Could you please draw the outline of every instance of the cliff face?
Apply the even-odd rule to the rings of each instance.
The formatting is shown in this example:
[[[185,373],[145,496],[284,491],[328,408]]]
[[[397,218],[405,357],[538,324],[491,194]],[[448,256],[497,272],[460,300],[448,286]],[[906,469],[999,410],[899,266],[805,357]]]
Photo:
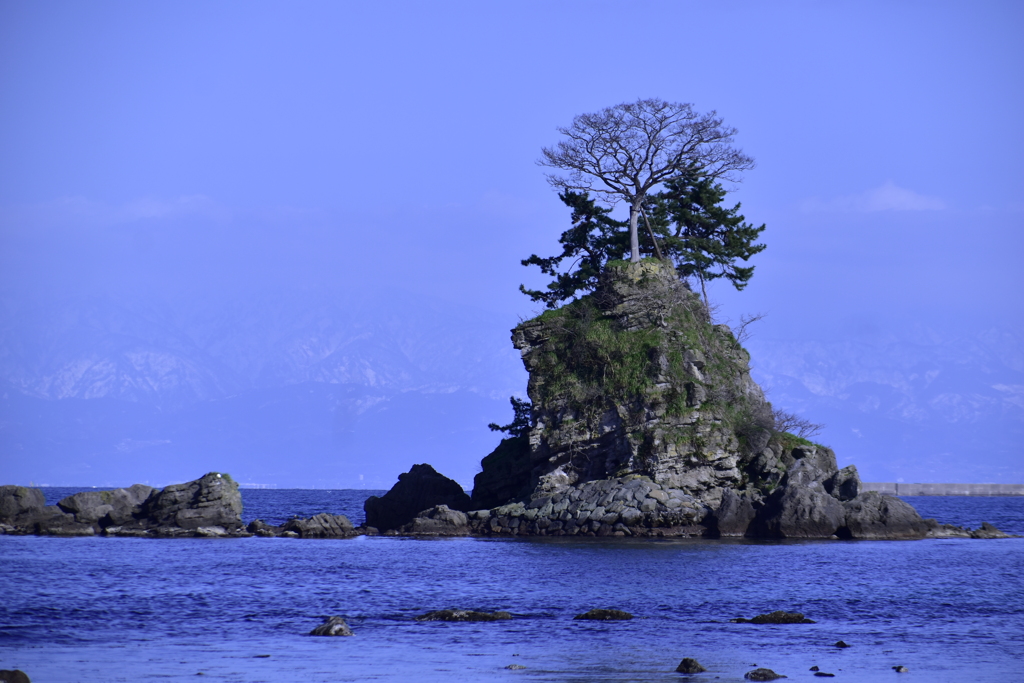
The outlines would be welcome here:
[[[662,486],[679,489],[717,508],[723,488],[742,488],[750,484],[766,490],[777,484],[783,471],[784,443],[772,438],[770,406],[749,373],[749,357],[725,325],[712,326],[700,298],[684,286],[670,266],[650,259],[637,264],[610,265],[598,291],[560,309],[550,311],[515,328],[512,338],[530,375],[528,393],[533,404],[534,426],[529,435],[528,451],[519,455],[528,461],[529,482],[537,491],[550,492],[588,480],[643,474]],[[480,483],[487,484],[487,465]]]
[[[649,259],[636,264],[610,263],[596,292],[516,326],[512,338],[530,375],[528,393],[533,405],[529,436],[505,440],[483,463],[483,471],[476,478],[472,501],[475,508],[503,508],[492,520],[527,515],[529,524],[516,524],[517,533],[635,533],[643,529],[675,529],[674,534],[748,535],[782,537],[821,537],[850,535],[845,504],[860,495],[860,482],[854,467],[838,470],[832,450],[775,430],[771,407],[749,373],[749,356],[726,326],[710,324],[704,303],[679,280],[671,265]],[[888,501],[909,523],[887,533],[891,537],[923,536],[916,513]],[[490,521],[491,530],[501,533],[505,528],[500,521]],[[628,488],[635,494],[617,495]]]

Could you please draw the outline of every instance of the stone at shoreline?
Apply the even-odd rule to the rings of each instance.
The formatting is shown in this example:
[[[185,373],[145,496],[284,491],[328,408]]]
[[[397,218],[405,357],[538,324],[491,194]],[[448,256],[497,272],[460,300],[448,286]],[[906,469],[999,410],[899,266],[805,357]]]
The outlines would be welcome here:
[[[415,621],[437,621],[460,622],[486,622],[506,620],[512,619],[512,615],[508,612],[502,611],[498,611],[491,613],[466,610],[436,610],[417,617]]]
[[[345,515],[331,515],[327,513],[320,513],[306,519],[291,519],[280,528],[281,533],[290,531],[296,533],[301,538],[349,538],[359,534]]]
[[[1012,536],[1003,532],[987,522],[983,522],[980,528],[970,532],[971,538],[982,539],[1011,538]]]
[[[707,669],[701,665],[696,659],[687,657],[682,659],[676,670],[677,672],[687,674],[694,674],[707,671]]]
[[[427,536],[464,536],[470,534],[469,520],[465,512],[449,509],[448,505],[439,505],[427,510],[421,511],[412,521],[402,527],[402,533]]]
[[[75,516],[77,521],[96,525],[102,527],[122,525],[136,520],[141,512],[141,507],[157,489],[141,484],[136,484],[131,487],[104,491],[85,491],[62,499],[57,505],[64,511]]]
[[[761,667],[746,673],[744,676],[747,680],[756,681],[770,681],[788,677],[777,673],[770,669]]]
[[[21,486],[5,485],[0,487],[0,522],[7,523],[13,523],[18,516],[30,512],[42,509],[45,505],[45,497],[41,490]]]
[[[399,475],[399,480],[383,497],[372,496],[363,504],[366,515],[366,525],[375,527],[383,531],[397,529],[411,522],[422,511],[441,505],[446,505],[449,509],[463,512],[471,508],[471,499],[458,483],[438,473],[429,464],[419,464],[412,467],[409,472]]]
[[[45,506],[42,491],[11,486],[0,487],[0,511],[14,514],[13,518],[0,516],[0,531],[6,533],[69,536],[91,535],[101,533],[108,536],[169,537],[191,536],[214,537],[248,535],[242,528],[241,519],[242,503],[237,484],[226,475],[210,473],[195,481],[169,486],[162,490],[138,484],[128,488],[105,491],[86,491],[64,498],[55,506]]]
[[[735,623],[770,624],[809,624],[817,623],[812,620],[808,619],[801,613],[777,610],[770,613],[762,614],[749,619],[740,617],[728,620]]]
[[[778,538],[830,538],[844,524],[845,514],[842,503],[826,491],[822,481],[834,467],[834,455],[828,449],[793,449],[797,453],[808,453],[804,457],[796,461],[783,478],[780,488],[773,492],[758,515],[757,527],[759,535]]]
[[[308,635],[315,636],[350,636],[354,635],[350,628],[342,617],[338,616],[332,616],[322,624],[311,631]]]
[[[712,516],[715,530],[720,537],[741,537],[747,535],[756,514],[753,504],[755,500],[754,494],[748,491],[738,492],[732,489],[727,489],[723,492],[722,501],[718,509]],[[756,500],[760,505],[760,495]]]
[[[840,535],[847,538],[860,539],[922,539],[928,534],[928,526],[912,506],[896,497],[868,491],[842,504],[845,511],[845,525]]]
[[[187,530],[205,526],[221,526],[234,532],[241,529],[242,499],[237,485],[233,480],[218,473],[209,473],[195,481],[169,486],[149,497],[143,506],[143,511],[152,525],[158,527],[176,527]]]
[[[614,609],[604,609],[594,608],[585,613],[579,614],[574,617],[574,620],[630,620],[634,618],[632,614],[625,611]]]

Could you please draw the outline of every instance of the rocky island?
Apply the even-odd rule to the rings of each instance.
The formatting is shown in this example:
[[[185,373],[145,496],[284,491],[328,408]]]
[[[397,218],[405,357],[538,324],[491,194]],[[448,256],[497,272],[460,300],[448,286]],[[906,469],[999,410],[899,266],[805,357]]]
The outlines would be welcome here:
[[[749,355],[726,325],[713,325],[703,300],[681,281],[672,265],[654,258],[634,263],[609,261],[595,290],[558,309],[551,310],[512,329],[512,339],[529,373],[530,420],[483,459],[471,496],[428,465],[415,465],[387,495],[366,501],[367,525],[388,533],[458,535],[612,536],[900,539],[980,534],[922,519],[910,505],[896,497],[863,490],[855,465],[839,469],[832,450],[779,429],[764,393],[750,376]]]

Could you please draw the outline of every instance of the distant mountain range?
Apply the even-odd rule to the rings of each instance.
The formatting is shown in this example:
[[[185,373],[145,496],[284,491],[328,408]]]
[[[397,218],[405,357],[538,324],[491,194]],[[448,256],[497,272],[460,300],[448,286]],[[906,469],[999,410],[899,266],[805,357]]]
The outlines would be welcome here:
[[[485,425],[511,419],[508,396],[525,392],[526,376],[507,332],[518,320],[421,295],[386,291],[370,297],[303,292],[278,292],[232,300],[165,303],[88,298],[52,303],[5,302],[0,330],[0,483],[92,485],[163,484],[191,479],[209,470],[227,470],[244,483],[281,486],[387,488],[414,463],[428,462],[467,486],[499,438]],[[827,426],[816,439],[835,447],[841,465],[856,463],[865,480],[1024,483],[1024,338],[1017,332],[995,328],[949,335],[923,329],[841,339],[756,335],[748,342],[755,374],[774,403]]]
[[[856,463],[867,481],[940,481],[1007,483],[1024,482],[1024,337],[1019,332],[994,328],[943,334],[935,330],[912,327],[897,333],[832,340],[764,338],[754,337],[749,344],[753,359],[754,375],[774,402],[827,427],[816,438],[834,447],[842,465]]]

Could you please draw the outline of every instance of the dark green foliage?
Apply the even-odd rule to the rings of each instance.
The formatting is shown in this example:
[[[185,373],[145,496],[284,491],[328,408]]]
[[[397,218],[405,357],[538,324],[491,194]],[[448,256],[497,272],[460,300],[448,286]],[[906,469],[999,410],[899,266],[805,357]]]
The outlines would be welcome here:
[[[555,279],[546,286],[549,291],[529,290],[520,284],[520,290],[534,301],[542,301],[549,308],[556,308],[560,302],[573,298],[580,291],[591,291],[596,288],[599,274],[606,261],[625,258],[629,250],[628,223],[609,218],[610,209],[601,208],[585,193],[568,190],[558,195],[562,202],[572,210],[572,227],[564,232],[559,240],[564,249],[560,255],[548,258],[541,258],[535,254],[522,261],[523,266],[538,265],[543,273]],[[560,272],[559,267],[566,258],[572,261],[568,271]]]
[[[721,185],[693,173],[685,173],[666,182],[664,191],[648,196],[642,205],[649,228],[640,231],[640,251],[647,256],[656,254],[673,262],[681,278],[695,277],[703,286],[705,281],[725,277],[738,289],[743,289],[752,277],[754,266],[737,266],[737,260],[744,262],[764,249],[766,245],[754,243],[766,226],[754,227],[739,213],[739,203],[730,209],[722,206],[726,193]],[[568,190],[558,196],[572,211],[572,226],[559,237],[563,248],[561,255],[545,258],[533,255],[522,261],[523,265],[535,265],[554,279],[547,286],[547,291],[519,288],[533,300],[542,302],[550,308],[596,288],[601,271],[609,262],[627,258],[629,251],[629,223],[610,218],[610,209],[600,207],[587,193]],[[652,241],[651,233],[657,236],[659,246]],[[568,269],[561,270],[563,262],[569,262]]]
[[[764,250],[767,245],[754,243],[766,226],[757,227],[745,222],[745,217],[739,214],[740,203],[729,209],[722,205],[726,194],[724,188],[710,179],[690,174],[684,174],[667,181],[663,192],[650,196],[645,205],[645,212],[649,218],[652,229],[659,237],[663,254],[674,262],[681,278],[695,277],[702,282],[725,277],[740,291],[744,288],[752,276],[755,267],[737,266],[737,260],[746,262],[750,257]]]
[[[531,403],[527,400],[522,400],[512,396],[510,400],[514,413],[513,421],[509,424],[504,426],[500,426],[495,423],[491,423],[487,426],[493,431],[499,431],[506,432],[510,437],[515,438],[523,436],[527,434],[531,426]]]

